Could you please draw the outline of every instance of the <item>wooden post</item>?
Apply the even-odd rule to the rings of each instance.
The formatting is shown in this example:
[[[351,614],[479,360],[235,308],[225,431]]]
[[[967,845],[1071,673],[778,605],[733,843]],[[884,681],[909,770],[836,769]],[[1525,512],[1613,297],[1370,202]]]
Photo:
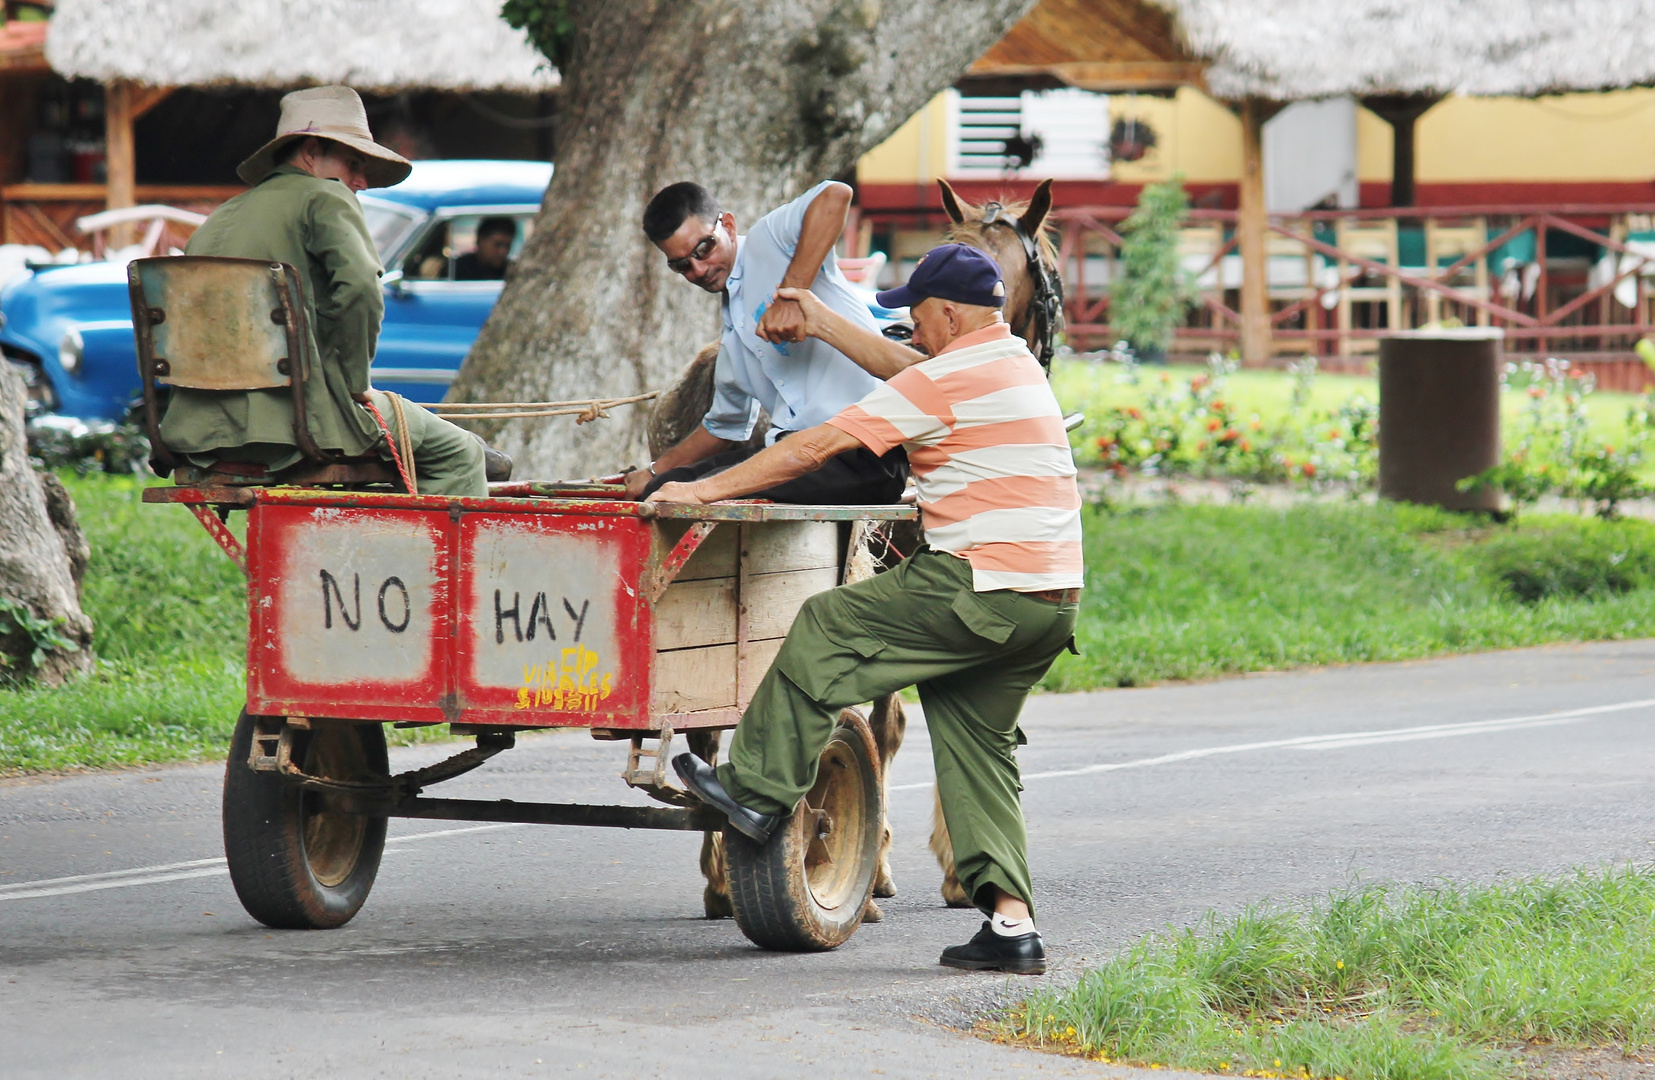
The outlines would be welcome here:
[[[134,125],[132,83],[117,79],[105,85],[106,155],[106,209],[128,208],[136,205]],[[132,243],[133,230],[131,225],[116,226],[109,234],[107,248],[124,247]]]
[[[171,87],[140,86],[127,80],[115,79],[105,85],[106,154],[106,210],[136,206],[135,122],[169,95]],[[106,248],[126,247],[134,241],[135,227],[129,224],[114,227],[109,233]]]
[[[1393,132],[1393,171],[1390,205],[1394,207],[1413,207],[1416,203],[1416,121],[1442,98],[1440,94],[1370,96],[1362,98],[1362,104],[1389,124]]]
[[[1268,230],[1265,200],[1262,129],[1265,122],[1277,109],[1272,103],[1249,97],[1239,103],[1243,145],[1243,169],[1240,186],[1237,232],[1242,259],[1241,306],[1241,354],[1243,366],[1264,366],[1271,356],[1271,328],[1269,316],[1266,241]]]

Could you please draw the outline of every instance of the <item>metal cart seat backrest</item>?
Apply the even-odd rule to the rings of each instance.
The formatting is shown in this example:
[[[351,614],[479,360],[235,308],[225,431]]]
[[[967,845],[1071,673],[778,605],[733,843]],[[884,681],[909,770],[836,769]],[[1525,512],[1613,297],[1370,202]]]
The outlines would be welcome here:
[[[197,256],[172,256],[135,260],[128,265],[129,289],[149,436],[161,459],[172,465],[173,459],[160,440],[157,384],[211,391],[237,391],[290,388],[294,400],[295,440],[300,452],[313,463],[330,459],[318,450],[307,428],[304,396],[312,362],[302,279],[292,265],[260,260]]]

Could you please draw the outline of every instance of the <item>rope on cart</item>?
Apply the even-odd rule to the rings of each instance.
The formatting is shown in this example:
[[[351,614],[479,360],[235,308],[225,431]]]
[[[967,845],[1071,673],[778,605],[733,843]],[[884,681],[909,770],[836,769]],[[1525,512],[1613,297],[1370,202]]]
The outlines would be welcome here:
[[[398,421],[398,437],[393,439],[389,426],[370,398],[364,402],[374,417],[386,439],[394,463],[408,493],[417,496],[418,490],[413,477],[405,466],[399,446],[406,448],[408,440],[408,429],[400,395],[387,394]]]
[[[577,425],[608,417],[608,409],[658,398],[661,392],[657,390],[642,394],[618,398],[533,402],[463,402],[441,403],[428,407],[433,414],[449,420],[538,418],[565,415],[575,415]]]

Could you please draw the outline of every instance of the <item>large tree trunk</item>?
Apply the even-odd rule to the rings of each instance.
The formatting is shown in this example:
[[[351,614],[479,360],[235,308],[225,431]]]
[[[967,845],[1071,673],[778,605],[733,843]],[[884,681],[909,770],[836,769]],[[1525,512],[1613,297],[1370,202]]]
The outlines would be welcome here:
[[[56,685],[92,668],[92,624],[79,605],[79,578],[87,559],[86,543],[75,519],[72,502],[54,476],[37,474],[30,464],[23,425],[27,388],[10,363],[0,363],[0,654],[5,654],[0,679],[29,676],[46,685]],[[40,664],[32,661],[39,647]],[[70,647],[52,645],[55,639]]]
[[[572,0],[575,34],[561,92],[557,166],[537,226],[449,396],[458,401],[526,401],[630,394],[663,387],[718,331],[716,300],[671,274],[639,227],[643,208],[656,190],[674,181],[692,179],[710,188],[742,228],[819,180],[841,175],[1000,38],[1034,0]],[[519,476],[578,478],[644,461],[648,408],[622,407],[609,419],[578,427],[567,419],[510,421],[481,431],[519,460]]]

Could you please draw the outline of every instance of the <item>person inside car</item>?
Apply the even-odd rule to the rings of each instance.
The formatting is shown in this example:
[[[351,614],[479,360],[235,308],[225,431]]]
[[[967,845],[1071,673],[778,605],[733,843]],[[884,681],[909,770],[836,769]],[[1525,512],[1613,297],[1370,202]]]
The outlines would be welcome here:
[[[480,220],[476,232],[476,245],[474,251],[459,256],[454,263],[454,280],[461,281],[504,280],[509,264],[509,256],[517,235],[517,224],[508,217],[491,217]]]

